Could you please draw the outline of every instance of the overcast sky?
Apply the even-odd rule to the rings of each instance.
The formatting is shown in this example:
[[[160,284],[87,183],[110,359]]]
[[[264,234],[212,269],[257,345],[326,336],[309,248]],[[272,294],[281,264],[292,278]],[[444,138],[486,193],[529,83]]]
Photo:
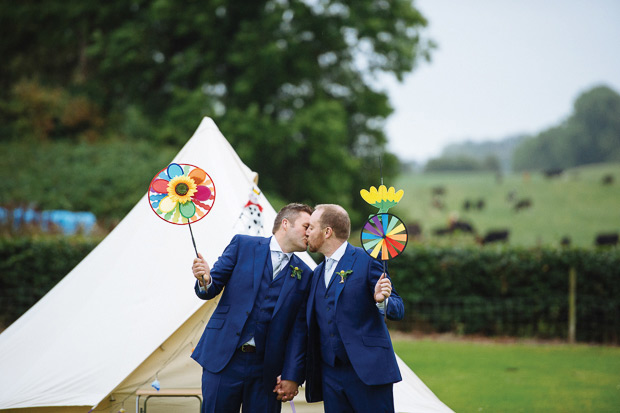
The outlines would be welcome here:
[[[415,0],[414,4],[430,22],[425,34],[438,44],[430,63],[423,63],[400,84],[393,80],[384,81],[395,111],[386,124],[390,150],[404,160],[424,161],[439,155],[446,144],[468,140],[498,140],[521,133],[534,134],[557,124],[570,115],[575,97],[596,85],[605,84],[620,93],[620,0]]]

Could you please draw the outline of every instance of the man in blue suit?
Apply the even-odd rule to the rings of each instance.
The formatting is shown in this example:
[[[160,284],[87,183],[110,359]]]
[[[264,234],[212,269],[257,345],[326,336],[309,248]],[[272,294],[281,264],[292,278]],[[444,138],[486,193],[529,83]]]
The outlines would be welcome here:
[[[193,261],[192,271],[196,278],[195,291],[200,299],[208,300],[217,296],[224,289],[217,306],[192,356],[203,368],[202,386],[203,398],[203,413],[238,413],[241,405],[244,412],[281,412],[281,401],[291,400],[297,393],[298,387],[304,380],[307,327],[305,318],[307,299],[313,273],[293,252],[305,251],[307,247],[306,231],[312,211],[311,207],[301,204],[289,204],[280,211],[275,220],[272,237],[267,238],[242,235],[235,236],[211,269],[201,255]]]
[[[317,205],[311,217],[307,233],[309,251],[322,253],[326,260],[316,267],[307,305],[308,339],[306,385],[305,392],[308,403],[324,400],[326,413],[362,412],[383,413],[394,413],[393,383],[400,381],[401,377],[384,317],[400,321],[404,315],[403,301],[392,288],[390,280],[383,272],[381,264],[369,256],[363,249],[350,245],[347,241],[350,235],[350,221],[347,212],[339,205]]]

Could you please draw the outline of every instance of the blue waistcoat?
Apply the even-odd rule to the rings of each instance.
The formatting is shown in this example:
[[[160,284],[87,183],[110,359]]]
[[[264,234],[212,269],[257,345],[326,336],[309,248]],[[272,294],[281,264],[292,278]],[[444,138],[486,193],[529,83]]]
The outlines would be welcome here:
[[[331,366],[335,365],[336,358],[344,362],[348,361],[347,354],[340,335],[336,326],[335,311],[335,289],[333,286],[337,277],[332,276],[327,290],[323,279],[319,280],[316,291],[315,302],[316,319],[319,329],[321,354],[322,360]]]
[[[238,343],[238,347],[249,341],[253,336],[256,344],[256,349],[258,353],[264,353],[266,336],[269,325],[273,315],[274,310],[284,282],[284,270],[281,271],[275,279],[272,279],[273,275],[271,261],[268,257],[269,264],[265,266],[258,291],[256,296],[252,310],[244,326]]]

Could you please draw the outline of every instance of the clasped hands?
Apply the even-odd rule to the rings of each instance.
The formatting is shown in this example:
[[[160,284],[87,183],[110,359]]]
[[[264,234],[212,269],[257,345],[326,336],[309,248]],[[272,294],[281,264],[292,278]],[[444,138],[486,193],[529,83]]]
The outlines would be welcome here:
[[[273,390],[274,393],[277,393],[277,399],[283,402],[290,401],[298,394],[298,385],[296,382],[288,380],[281,380],[281,376],[278,376],[276,385]]]
[[[201,254],[199,253],[197,258],[194,259],[192,267],[192,271],[195,277],[198,281],[201,287],[205,287],[211,283],[210,268],[208,264]]]
[[[383,273],[375,286],[375,291],[374,298],[377,303],[380,303],[386,300],[391,295],[392,287],[390,279]]]

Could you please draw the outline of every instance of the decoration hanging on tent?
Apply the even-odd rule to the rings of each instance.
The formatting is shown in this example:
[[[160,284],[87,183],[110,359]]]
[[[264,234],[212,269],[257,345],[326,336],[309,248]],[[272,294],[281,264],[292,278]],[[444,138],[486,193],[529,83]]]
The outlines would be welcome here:
[[[160,171],[152,180],[149,186],[149,204],[156,215],[167,222],[178,225],[188,225],[196,255],[198,254],[192,230],[190,225],[205,217],[212,209],[216,194],[215,186],[210,176],[202,169],[194,165],[172,163]]]
[[[241,234],[257,236],[261,236],[264,234],[263,221],[263,209],[259,199],[261,192],[258,186],[254,185],[250,192],[248,201],[245,205],[234,227],[235,232]]]
[[[151,387],[153,387],[156,391],[160,391],[161,387],[160,383],[157,377],[156,377],[154,381],[151,383]]]

